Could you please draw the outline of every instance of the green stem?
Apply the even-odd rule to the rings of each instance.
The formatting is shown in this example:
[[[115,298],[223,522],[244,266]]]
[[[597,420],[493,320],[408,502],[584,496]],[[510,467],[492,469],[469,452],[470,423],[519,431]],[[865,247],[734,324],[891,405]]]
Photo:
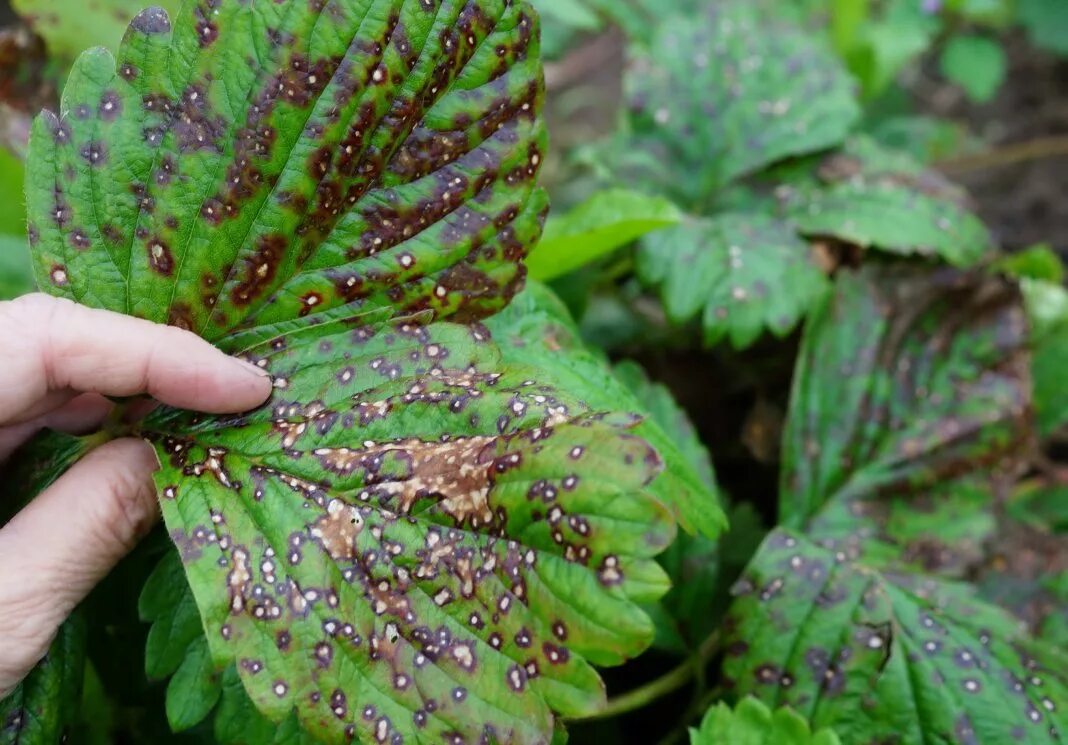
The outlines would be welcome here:
[[[610,699],[604,709],[588,717],[582,718],[586,721],[606,719],[643,708],[651,703],[684,687],[702,670],[707,662],[718,650],[720,638],[718,631],[712,633],[701,645],[696,653],[679,666],[657,679],[624,694]]]

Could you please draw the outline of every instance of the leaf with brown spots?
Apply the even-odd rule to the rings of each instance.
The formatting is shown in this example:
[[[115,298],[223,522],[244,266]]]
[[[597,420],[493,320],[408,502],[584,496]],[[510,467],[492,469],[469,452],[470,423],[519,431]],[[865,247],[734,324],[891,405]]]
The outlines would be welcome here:
[[[735,589],[737,598],[728,616],[724,671],[733,694],[756,696],[772,707],[789,706],[817,728],[831,725],[845,743],[897,743],[901,745],[1059,742],[1068,725],[1068,660],[1061,651],[1034,641],[1013,617],[975,598],[971,589],[907,574],[880,573],[783,530],[771,534]]]
[[[780,338],[790,333],[826,290],[827,282],[809,247],[788,224],[767,215],[727,212],[708,218],[695,219],[645,237],[637,256],[637,275],[644,284],[658,290],[669,319],[678,324],[700,317],[706,344],[713,345],[727,338],[736,349],[750,347],[767,329]]]
[[[592,664],[615,665],[641,652],[652,641],[653,625],[639,606],[666,592],[666,577],[653,559],[674,537],[672,517],[647,488],[662,467],[656,453],[632,432],[634,417],[596,413],[542,382],[542,372],[503,363],[485,328],[443,325],[372,328],[336,324],[316,334],[280,338],[245,354],[273,373],[275,396],[262,410],[220,419],[163,410],[146,421],[145,435],[155,442],[164,467],[157,477],[165,520],[184,561],[217,668],[234,663],[255,704],[274,722],[296,713],[303,726],[325,742],[479,742],[543,743],[551,740],[555,715],[576,716],[596,710],[605,694]]]
[[[841,61],[814,37],[788,21],[780,3],[768,5],[754,0],[719,0],[691,13],[680,13],[658,23],[652,44],[632,61],[627,84],[634,138],[629,149],[653,152],[669,166],[660,171],[662,187],[687,206],[706,206],[711,195],[731,181],[788,157],[806,154],[839,145],[860,115],[854,84]]]
[[[891,150],[864,136],[855,136],[834,152],[811,157],[776,168],[755,179],[752,185],[758,192],[766,192],[762,206],[793,225],[798,232],[815,239],[832,239],[853,245],[895,254],[936,258],[957,266],[973,266],[997,252],[989,231],[974,213],[970,198],[962,188],[902,152]]]
[[[539,368],[539,379],[571,394],[593,409],[634,411],[646,417],[634,427],[634,433],[649,442],[664,460],[665,468],[650,485],[649,491],[672,510],[684,530],[711,538],[717,538],[727,525],[709,455],[701,445],[688,422],[679,423],[686,416],[674,405],[667,390],[645,390],[648,406],[632,391],[640,385],[638,376],[630,368],[626,377],[617,374],[600,354],[585,345],[568,310],[546,285],[534,282],[529,284],[510,306],[487,322],[499,345],[504,361]],[[683,432],[677,438],[673,430],[682,428]],[[669,427],[667,419],[678,418]]]
[[[59,116],[46,112],[34,122],[26,190],[38,280],[44,290],[91,305],[191,329],[232,352],[242,346],[227,335],[310,317],[332,319],[379,307],[473,320],[499,309],[521,286],[525,253],[540,235],[547,199],[535,186],[546,138],[540,115],[543,87],[536,16],[526,3],[510,0],[323,0],[281,3],[234,0],[190,0],[172,21],[160,8],[146,10],[134,19],[115,57],[102,48],[81,55],[64,90]]]
[[[956,531],[965,526],[961,519],[971,514],[979,538],[990,520],[980,514],[991,505],[991,488],[1000,469],[1012,474],[1013,462],[1030,444],[1031,397],[1026,318],[1018,288],[1011,282],[984,274],[922,265],[895,264],[839,273],[835,291],[811,316],[802,345],[785,433],[780,521],[837,540],[851,538],[862,546],[875,537],[929,538],[929,551],[951,538],[958,545],[963,536],[938,526],[950,518]],[[909,507],[893,506],[898,499]]]

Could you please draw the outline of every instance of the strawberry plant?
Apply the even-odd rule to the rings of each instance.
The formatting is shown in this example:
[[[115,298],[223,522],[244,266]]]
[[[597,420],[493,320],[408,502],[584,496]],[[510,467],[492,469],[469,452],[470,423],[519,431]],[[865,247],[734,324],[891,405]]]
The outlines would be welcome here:
[[[164,521],[64,622],[45,657],[0,704],[0,743],[160,742],[283,745],[322,743],[760,743],[790,745],[1058,742],[1068,727],[1068,552],[1061,444],[1068,408],[1060,372],[1068,350],[1068,302],[1061,259],[1050,247],[1013,252],[937,154],[966,152],[970,139],[939,119],[882,117],[877,97],[932,43],[927,65],[960,79],[979,38],[1056,11],[1037,3],[904,4],[799,0],[688,0],[668,8],[643,0],[184,0],[142,10],[140,2],[93,0],[80,19],[63,0],[11,0],[20,25],[0,34],[0,135],[0,232],[0,298],[37,290],[85,306],[184,329],[270,376],[271,398],[253,411],[217,416],[121,398],[103,428],[87,435],[43,430],[5,463],[3,523],[99,446],[131,435],[148,442],[160,463],[153,482]],[[560,82],[610,74],[617,99],[597,108],[603,136],[548,146],[587,102]],[[964,88],[993,97],[1000,78],[993,62]],[[19,184],[25,199],[5,199],[7,181]]]

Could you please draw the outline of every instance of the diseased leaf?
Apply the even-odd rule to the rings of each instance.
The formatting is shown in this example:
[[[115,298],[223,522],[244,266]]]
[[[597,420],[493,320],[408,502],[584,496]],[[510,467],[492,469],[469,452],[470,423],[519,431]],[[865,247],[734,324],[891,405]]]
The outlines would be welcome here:
[[[679,223],[683,216],[676,206],[668,200],[636,192],[617,189],[598,193],[563,216],[551,218],[547,223],[544,236],[532,253],[527,263],[531,278],[542,281],[548,281],[572,272],[625,246],[649,232]]]
[[[0,700],[0,745],[58,745],[67,741],[78,721],[81,688],[84,675],[86,630],[85,619],[77,612],[62,624],[46,655],[8,696]]]
[[[60,627],[46,654],[10,694],[0,700],[0,745],[58,745],[65,742],[76,731],[79,723],[81,694],[86,660],[86,623],[81,611],[76,610]],[[0,484],[0,528],[31,500],[50,486],[89,450],[87,440],[47,430],[37,435],[19,449],[4,469]]]
[[[863,514],[866,500],[894,495],[911,498],[929,495],[935,508],[946,492],[931,490],[938,483],[973,471],[979,481],[989,481],[991,468],[1017,454],[1029,443],[1031,401],[1027,349],[1027,324],[1018,287],[1008,281],[978,273],[916,265],[871,266],[839,274],[835,290],[811,316],[802,345],[784,438],[784,464],[781,485],[780,520],[789,526],[819,529],[821,510],[833,502],[826,522],[855,510]],[[895,507],[880,501],[869,508],[884,512]]]
[[[46,42],[50,53],[56,57],[72,59],[86,48],[101,46],[116,50],[129,23],[145,6],[147,0],[81,0],[76,4],[68,0],[11,0],[12,8],[23,17]],[[181,6],[181,0],[158,0],[153,4],[173,13]]]
[[[570,393],[591,409],[632,411],[648,417],[634,427],[634,433],[649,442],[660,454],[666,468],[649,485],[649,492],[672,510],[684,530],[711,538],[717,537],[726,525],[710,461],[691,428],[688,439],[679,440],[669,428],[680,426],[678,418],[685,416],[670,400],[670,394],[665,389],[633,392],[639,383],[632,368],[622,380],[599,353],[585,346],[575,324],[563,303],[544,285],[532,282],[506,310],[486,322],[499,343],[504,362],[538,368],[538,380]]]
[[[935,172],[927,169],[903,153],[887,150],[866,138],[858,137],[850,140],[842,150],[813,160],[810,165],[791,167],[795,176],[775,185],[775,196],[782,213],[795,223],[802,234],[817,237],[831,237],[866,248],[875,248],[899,254],[938,257],[954,265],[971,266],[995,251],[991,236],[981,221],[970,211],[968,198],[962,189]]]
[[[168,719],[173,731],[180,732],[188,729],[203,721],[214,707],[221,694],[221,685],[220,674],[214,667],[206,639],[203,635],[190,645],[181,664],[168,684],[166,700],[166,710]]]
[[[64,92],[60,118],[46,112],[34,123],[26,191],[38,279],[44,290],[91,305],[188,328],[234,352],[244,344],[224,339],[234,329],[266,328],[307,316],[332,318],[379,306],[403,312],[429,310],[467,320],[495,311],[517,291],[522,279],[521,259],[539,235],[547,200],[534,184],[546,139],[540,113],[543,92],[536,17],[526,4],[507,0],[363,0],[283,3],[203,0],[185,3],[174,25],[160,9],[145,10],[131,25],[115,60],[103,49],[92,50],[79,57]]]
[[[658,288],[669,318],[675,322],[685,322],[701,314],[706,344],[713,345],[725,338],[738,350],[750,346],[767,330],[780,337],[789,334],[825,290],[826,279],[810,253],[809,246],[786,224],[766,215],[729,212],[710,218],[692,220],[676,228],[660,231],[646,237],[638,254],[638,275],[644,284]]]
[[[737,599],[731,610],[724,671],[736,695],[755,695],[771,707],[790,706],[817,728],[831,725],[844,742],[946,743],[1057,742],[1068,725],[1068,683],[1063,653],[1029,639],[1018,622],[999,609],[975,599],[971,590],[906,574],[879,573],[864,565],[853,564],[790,533],[777,530],[767,540],[736,589]]]
[[[317,745],[318,741],[301,730],[294,713],[279,725],[265,718],[252,703],[234,666],[229,666],[224,673],[222,680],[222,693],[214,724],[214,734],[218,745]]]
[[[748,0],[722,0],[693,13],[673,16],[660,24],[650,50],[634,59],[627,85],[638,149],[653,149],[672,165],[663,188],[688,205],[704,203],[715,190],[737,177],[754,172],[776,161],[828,148],[841,142],[860,115],[852,80],[833,53],[807,34],[783,21],[782,16]]]
[[[840,741],[831,729],[825,729],[813,734],[807,722],[790,708],[781,708],[773,712],[757,699],[748,696],[733,709],[722,703],[710,709],[702,721],[700,728],[690,730],[691,745],[839,745]]]
[[[492,737],[507,742],[545,742],[553,732],[553,712],[569,716],[591,713],[603,702],[603,688],[590,663],[617,664],[647,647],[654,629],[637,604],[655,600],[667,589],[664,574],[652,559],[674,538],[670,514],[644,488],[661,467],[654,450],[629,432],[633,417],[596,414],[538,381],[538,371],[503,365],[484,328],[443,325],[353,329],[336,324],[315,335],[281,338],[247,355],[273,373],[276,391],[268,406],[246,415],[218,418],[162,410],[145,423],[145,434],[155,441],[164,468],[157,475],[165,520],[186,564],[216,666],[234,663],[253,700],[271,721],[281,722],[295,709],[301,724],[325,743],[398,736],[409,740]]]

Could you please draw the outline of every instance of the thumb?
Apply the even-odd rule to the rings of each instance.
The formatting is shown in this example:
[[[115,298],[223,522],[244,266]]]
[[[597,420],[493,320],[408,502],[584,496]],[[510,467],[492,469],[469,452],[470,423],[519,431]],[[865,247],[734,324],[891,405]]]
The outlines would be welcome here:
[[[158,519],[158,506],[151,474],[159,467],[153,449],[146,443],[132,438],[111,442],[90,453],[19,513],[0,532],[0,658],[0,697],[11,691],[45,654],[60,624],[103,577],[136,545]]]

